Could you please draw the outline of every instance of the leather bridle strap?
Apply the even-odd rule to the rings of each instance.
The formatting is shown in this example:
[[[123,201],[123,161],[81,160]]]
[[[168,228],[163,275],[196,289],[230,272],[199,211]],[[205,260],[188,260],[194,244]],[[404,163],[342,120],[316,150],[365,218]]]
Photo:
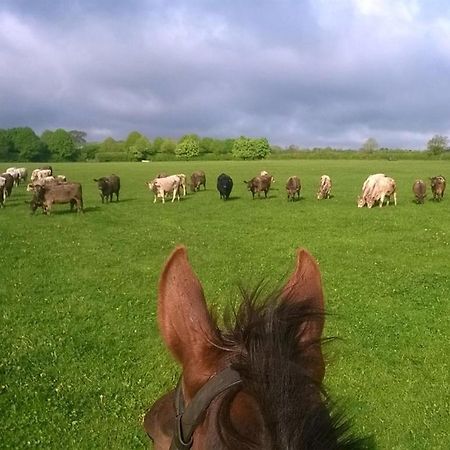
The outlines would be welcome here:
[[[170,450],[187,450],[191,448],[193,443],[193,435],[196,428],[203,419],[203,416],[213,399],[223,392],[235,386],[239,385],[242,381],[238,372],[233,369],[228,367],[209,379],[207,383],[201,387],[187,407],[186,408],[182,388],[182,377],[178,382],[175,393],[176,424]]]

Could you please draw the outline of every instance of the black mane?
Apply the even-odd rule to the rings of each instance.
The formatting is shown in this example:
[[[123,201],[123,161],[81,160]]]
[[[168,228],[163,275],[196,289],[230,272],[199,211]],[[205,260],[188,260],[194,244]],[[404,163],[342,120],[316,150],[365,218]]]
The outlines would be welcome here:
[[[323,319],[323,313],[306,308],[302,302],[281,302],[282,293],[278,291],[262,300],[261,285],[251,292],[242,291],[243,300],[238,309],[224,318],[224,329],[221,333],[221,346],[230,351],[230,365],[240,373],[242,380],[242,386],[227,393],[224,398],[217,418],[222,442],[226,448],[243,449],[261,449],[260,443],[250,442],[248,437],[240,435],[233,425],[230,418],[230,406],[234,398],[241,389],[254,397],[258,403],[266,428],[265,434],[271,442],[264,442],[264,449],[357,449],[370,447],[367,441],[353,437],[350,431],[350,424],[341,413],[335,411],[323,387],[312,380],[305,369],[308,362],[303,349],[298,345],[301,326],[306,321]]]

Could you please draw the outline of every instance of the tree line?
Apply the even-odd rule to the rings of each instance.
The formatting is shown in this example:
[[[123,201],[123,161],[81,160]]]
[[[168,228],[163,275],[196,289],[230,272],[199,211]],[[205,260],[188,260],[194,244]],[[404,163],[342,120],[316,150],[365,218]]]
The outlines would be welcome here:
[[[153,160],[188,159],[196,158],[207,159],[263,159],[270,155],[278,157],[309,155],[333,155],[345,151],[353,154],[356,150],[329,148],[301,148],[294,145],[287,147],[271,146],[266,138],[255,138],[242,136],[232,139],[219,139],[189,134],[177,139],[158,137],[152,140],[137,131],[130,132],[125,140],[115,140],[111,136],[100,142],[87,142],[87,132],[76,130],[69,131],[62,129],[46,130],[39,136],[28,126],[0,130],[0,161],[94,161],[139,161],[149,159]],[[436,135],[427,142],[427,152],[431,157],[450,151],[447,136]],[[390,149],[380,148],[375,138],[368,138],[356,152],[365,155],[371,155],[389,153]],[[391,149],[394,152],[406,152],[401,149]]]

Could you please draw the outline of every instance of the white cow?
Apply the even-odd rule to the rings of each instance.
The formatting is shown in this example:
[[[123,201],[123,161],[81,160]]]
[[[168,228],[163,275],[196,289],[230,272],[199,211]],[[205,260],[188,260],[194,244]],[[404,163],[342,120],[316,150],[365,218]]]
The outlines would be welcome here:
[[[173,203],[176,197],[179,202],[179,189],[181,181],[179,176],[175,175],[170,176],[161,178],[157,178],[147,183],[149,188],[154,194],[154,203],[156,203],[157,198],[161,198],[163,205],[165,202],[165,195],[171,193],[172,193],[172,201]]]

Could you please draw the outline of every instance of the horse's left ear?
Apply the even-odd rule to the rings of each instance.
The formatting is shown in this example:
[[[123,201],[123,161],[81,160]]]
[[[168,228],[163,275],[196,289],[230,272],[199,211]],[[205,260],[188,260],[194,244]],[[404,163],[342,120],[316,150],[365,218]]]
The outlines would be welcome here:
[[[297,251],[297,258],[295,270],[283,289],[282,294],[282,301],[286,303],[301,303],[305,309],[305,314],[309,317],[301,323],[299,331],[299,344],[303,350],[303,354],[307,354],[311,361],[310,368],[312,378],[320,384],[324,376],[324,362],[321,347],[321,341],[324,324],[324,301],[320,270],[316,261],[304,248]]]
[[[217,328],[207,308],[202,287],[188,260],[185,247],[178,247],[173,252],[166,263],[159,281],[158,310],[158,320],[160,331],[167,347],[183,367],[183,377],[188,396],[193,396],[198,388],[202,385],[215,373],[218,356],[221,352],[215,345],[219,341]]]

